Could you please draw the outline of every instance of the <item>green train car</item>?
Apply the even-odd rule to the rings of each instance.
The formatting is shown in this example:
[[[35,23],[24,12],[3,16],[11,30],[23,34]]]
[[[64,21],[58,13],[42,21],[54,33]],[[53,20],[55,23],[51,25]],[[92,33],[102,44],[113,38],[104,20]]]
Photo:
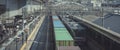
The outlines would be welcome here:
[[[63,24],[58,17],[59,16],[53,16],[53,20],[54,30],[55,36],[56,46],[74,46],[74,41],[72,37],[66,28]],[[57,20],[56,21],[56,19],[57,19]]]
[[[56,41],[56,45],[59,46],[74,46],[74,42],[73,39],[69,33],[66,28],[54,28],[55,34],[56,39],[55,37]]]

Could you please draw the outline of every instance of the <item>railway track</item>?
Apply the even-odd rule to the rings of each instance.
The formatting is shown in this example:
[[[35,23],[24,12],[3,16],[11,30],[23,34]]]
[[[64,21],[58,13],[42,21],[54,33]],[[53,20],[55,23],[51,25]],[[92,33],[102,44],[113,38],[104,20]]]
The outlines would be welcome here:
[[[47,19],[48,21],[47,16],[43,23],[38,32],[33,44],[32,45],[30,49],[31,50],[40,50],[38,49],[45,50],[46,49],[46,45],[47,39],[46,41],[48,31],[47,33],[46,29],[47,31],[48,27],[45,27],[49,24],[48,23]]]

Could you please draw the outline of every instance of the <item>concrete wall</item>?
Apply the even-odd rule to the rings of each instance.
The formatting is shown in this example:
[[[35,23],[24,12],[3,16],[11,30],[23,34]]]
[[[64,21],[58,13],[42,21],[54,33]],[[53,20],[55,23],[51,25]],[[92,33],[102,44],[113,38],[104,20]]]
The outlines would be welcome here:
[[[0,0],[0,4],[5,4],[5,1],[7,0]]]
[[[9,0],[8,0],[7,5],[7,9],[9,14],[9,18],[10,17],[17,15],[19,13],[18,8],[18,4],[17,0],[11,0],[13,1]]]
[[[18,14],[19,13],[18,8],[18,4],[17,0],[0,0],[0,4],[2,4],[6,5],[6,12],[0,15],[0,17],[12,17]]]
[[[2,4],[6,5],[6,12],[0,15],[0,17],[12,17],[17,15],[21,15],[22,13],[22,9],[21,11],[22,7],[24,7],[23,3],[22,4],[17,0],[0,0],[0,4]],[[21,0],[22,2],[25,2],[25,0]]]
[[[17,15],[22,15],[24,13],[21,11],[24,11],[24,12],[27,11],[27,13],[34,12],[34,10],[39,10],[41,8],[40,3],[37,3],[32,1],[32,4],[27,4],[26,6],[26,0],[0,0],[0,4],[2,4],[6,5],[6,9],[7,11],[1,15],[0,16],[1,17],[13,17]],[[24,9],[25,10],[23,10],[23,9]]]

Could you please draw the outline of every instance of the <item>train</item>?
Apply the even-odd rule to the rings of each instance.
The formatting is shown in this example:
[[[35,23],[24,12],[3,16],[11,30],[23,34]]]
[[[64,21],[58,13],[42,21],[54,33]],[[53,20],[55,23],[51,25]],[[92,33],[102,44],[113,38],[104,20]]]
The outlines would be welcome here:
[[[80,49],[79,47],[74,45],[74,40],[72,36],[71,36],[69,32],[66,28],[62,21],[60,20],[58,16],[52,16],[53,24],[55,37],[56,50],[70,50],[68,49],[73,50],[79,50],[77,49],[81,50]]]
[[[72,18],[73,20],[77,22],[81,22],[80,24],[86,28],[86,36],[88,43],[87,41],[87,46],[88,44],[91,49],[92,47],[92,50],[98,50],[96,49],[105,50],[120,50],[120,43],[118,43],[115,41],[107,37],[99,32],[98,32],[83,24],[81,21],[76,19],[77,18]],[[94,45],[94,46],[93,47],[93,45]]]
[[[68,30],[73,38],[74,38],[75,42],[75,45],[80,47],[81,46],[85,45],[87,40],[86,37],[86,28],[82,27],[84,26],[79,25],[79,22],[76,22],[68,17],[64,16],[65,17],[61,17],[61,19]]]

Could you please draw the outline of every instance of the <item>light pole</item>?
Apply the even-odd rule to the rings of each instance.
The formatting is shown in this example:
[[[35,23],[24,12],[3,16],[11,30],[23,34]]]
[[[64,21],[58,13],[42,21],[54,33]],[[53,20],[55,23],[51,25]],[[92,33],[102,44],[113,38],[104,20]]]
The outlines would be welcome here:
[[[18,46],[17,48],[17,38],[15,39],[16,43],[16,50],[17,50]]]
[[[22,31],[22,45],[24,42],[24,33]]]
[[[104,7],[101,7],[101,11],[102,15],[101,13],[102,18],[101,16],[102,20],[102,27],[104,27],[104,17],[103,13],[104,15],[103,8]]]
[[[17,41],[21,38],[20,37],[16,37],[15,41],[16,43],[16,50],[18,50],[18,42],[20,41]]]
[[[24,20],[26,8],[22,8],[22,16],[23,14],[22,19],[22,26],[23,28],[22,29],[24,30]]]
[[[33,11],[32,4],[32,0],[27,1],[29,2],[30,6],[31,14],[35,13]]]

